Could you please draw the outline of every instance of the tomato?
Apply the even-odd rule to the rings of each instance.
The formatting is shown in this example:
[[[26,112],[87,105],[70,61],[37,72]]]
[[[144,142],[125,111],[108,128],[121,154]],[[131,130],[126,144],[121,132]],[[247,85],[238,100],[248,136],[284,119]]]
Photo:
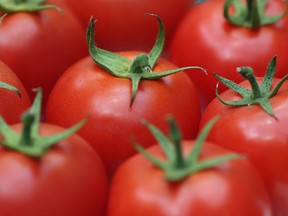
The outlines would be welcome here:
[[[1,175],[0,182],[0,197],[1,213],[4,215],[22,215],[20,216],[53,215],[58,216],[69,215],[74,216],[85,215],[89,216],[94,215],[104,215],[105,198],[107,191],[107,183],[105,179],[105,172],[101,160],[92,148],[81,138],[76,135],[68,139],[59,143],[40,159],[35,159],[0,147],[0,171]],[[47,124],[42,123],[40,133],[45,136],[54,134],[64,130],[62,128]],[[17,132],[21,131],[21,125],[16,125],[12,127]]]
[[[277,216],[288,215],[288,173],[285,164],[288,164],[287,152],[288,146],[287,138],[288,134],[288,84],[286,81],[280,89],[278,93],[269,99],[269,103],[274,113],[271,115],[264,111],[262,107],[258,105],[252,105],[236,107],[227,106],[218,100],[217,98],[211,101],[205,110],[201,119],[200,128],[216,115],[221,114],[221,117],[212,129],[207,139],[212,142],[216,143],[221,146],[234,151],[245,154],[260,172],[270,192]],[[230,101],[236,101],[243,98],[239,94],[231,90],[227,90],[220,95],[223,100]],[[239,83],[239,85],[250,89],[249,83],[246,81]],[[275,79],[272,83],[272,88],[274,88],[280,79]],[[263,78],[258,78],[258,83],[262,82]]]
[[[26,216],[46,216],[50,215],[61,216],[67,215],[72,216],[79,216],[104,215],[108,188],[108,184],[106,174],[101,160],[97,154],[85,140],[75,134],[66,139],[67,134],[57,141],[52,143],[50,141],[64,131],[64,128],[54,125],[43,123],[33,121],[33,126],[29,125],[29,121],[23,121],[23,123],[13,125],[8,129],[1,117],[1,133],[4,137],[5,141],[1,142],[0,153],[0,198],[1,214],[9,216],[17,215]],[[33,111],[30,109],[25,117],[30,117],[35,118]],[[2,135],[0,140],[4,141]]]
[[[74,62],[88,54],[85,42],[85,34],[84,29],[79,22],[63,3],[57,0],[51,0],[46,3],[54,4],[59,6],[63,10],[63,14],[54,9],[47,9],[37,12],[21,12],[9,13],[3,19],[0,29],[0,60],[6,63],[17,75],[29,93],[31,98],[33,97],[32,88],[42,87],[44,95],[44,104],[46,103],[47,97],[54,83],[64,70]]]
[[[6,119],[7,122],[11,124],[19,122],[19,118],[23,111],[25,111],[31,104],[31,102],[27,92],[22,83],[15,74],[7,65],[0,61],[0,78],[1,82],[4,82],[14,87],[19,90],[21,97],[21,98],[14,92],[10,90],[6,89],[0,88],[0,113],[2,117]]]
[[[115,168],[128,157],[132,155],[135,151],[131,144],[131,139],[134,138],[141,141],[146,146],[150,144],[153,139],[145,129],[140,123],[143,118],[148,120],[158,125],[161,129],[166,130],[165,117],[168,114],[173,114],[179,123],[185,137],[190,138],[195,137],[200,119],[200,106],[193,83],[189,79],[186,74],[176,74],[154,81],[144,80],[140,82],[139,89],[132,107],[129,106],[131,97],[131,80],[114,77],[96,65],[90,57],[87,57],[70,67],[59,79],[55,85],[49,97],[45,114],[47,123],[48,122],[67,127],[83,118],[88,113],[90,116],[90,120],[78,133],[90,143],[93,145],[104,161],[110,173],[114,172]],[[175,66],[161,58],[154,69],[155,72],[174,68]],[[126,52],[120,54],[133,59],[139,52]]]
[[[149,215],[154,216],[176,216],[174,215],[189,216],[193,215],[202,216],[216,216],[220,215],[247,216],[272,216],[271,206],[268,194],[264,184],[257,171],[246,158],[235,158],[232,160],[227,160],[212,167],[207,167],[199,171],[196,163],[194,172],[176,181],[170,181],[166,172],[145,158],[141,153],[132,157],[123,163],[118,170],[115,175],[112,182],[108,204],[108,216],[136,215],[139,216]],[[231,153],[225,149],[218,146],[213,143],[204,141],[203,147],[200,151],[198,166],[202,162],[221,157]],[[164,150],[158,145],[148,148],[147,152],[162,163],[167,163],[167,169],[179,169],[180,173],[187,168],[192,170],[193,164],[188,165],[192,160],[186,160],[186,165],[175,168],[174,163],[169,162],[169,157],[164,155]],[[191,140],[185,140],[181,142],[183,155],[187,156],[190,155],[191,149],[196,149],[196,142]]]
[[[130,143],[132,139],[137,138],[146,146],[151,143],[152,137],[140,122],[144,119],[151,121],[159,126],[163,130],[167,129],[164,119],[167,114],[173,114],[178,121],[185,138],[195,137],[200,119],[200,106],[194,85],[185,73],[171,74],[192,67],[179,68],[164,59],[159,57],[161,53],[165,37],[163,24],[160,17],[156,16],[160,27],[158,36],[152,51],[148,54],[136,51],[126,51],[115,53],[101,49],[95,46],[94,37],[94,19],[90,20],[87,32],[87,39],[91,55],[75,63],[59,78],[48,99],[45,121],[66,127],[78,121],[86,115],[90,114],[90,120],[78,133],[90,143],[103,159],[110,177],[112,176],[116,168],[127,158],[136,152]]]
[[[208,78],[200,73],[189,73],[189,75],[194,82],[199,92],[202,103],[204,108],[215,96],[215,88],[217,81],[210,73],[214,72],[236,82],[244,81],[243,79],[235,73],[235,68],[244,65],[250,66],[254,69],[256,76],[262,76],[266,68],[266,64],[272,56],[278,55],[278,76],[281,77],[287,73],[288,43],[287,44],[288,30],[288,17],[286,16],[274,24],[263,26],[257,29],[236,26],[227,21],[223,16],[224,0],[215,0],[211,1],[206,1],[191,8],[190,11],[180,23],[171,42],[168,59],[179,66],[192,64],[201,66],[207,70],[209,74]],[[285,9],[285,1],[277,0],[267,2],[266,10],[267,14],[277,14],[282,13]],[[226,88],[219,88],[220,92],[226,90]]]
[[[110,1],[104,0],[65,0],[72,10],[81,21],[83,26],[86,27],[92,15],[97,21],[97,26],[96,43],[101,47],[112,51],[135,50],[149,50],[153,45],[153,44],[157,30],[157,25],[150,20],[152,19],[144,15],[146,13],[153,13],[159,15],[163,20],[166,26],[167,32],[167,41],[170,41],[176,27],[189,9],[191,4],[191,0],[160,0],[156,1],[150,0],[139,0],[135,1],[127,0],[114,0]]]
[[[1,214],[9,216],[15,215],[28,216],[46,216],[50,215],[61,216],[68,215],[73,216],[86,215],[84,216],[99,215],[104,215],[104,209],[108,188],[103,165],[99,157],[86,141],[76,135],[68,139],[59,143],[48,152],[40,159],[36,159],[0,147],[0,171],[1,175],[0,182],[0,196]],[[45,136],[54,134],[64,130],[62,128],[51,125],[42,123],[40,133]],[[21,131],[21,125],[16,125],[12,127],[17,132]]]

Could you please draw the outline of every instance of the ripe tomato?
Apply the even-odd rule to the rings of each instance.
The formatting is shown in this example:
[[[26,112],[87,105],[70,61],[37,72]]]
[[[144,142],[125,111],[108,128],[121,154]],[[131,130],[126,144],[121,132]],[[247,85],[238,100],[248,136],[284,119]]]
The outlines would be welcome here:
[[[167,129],[164,119],[167,114],[172,114],[179,123],[185,137],[190,138],[195,137],[200,118],[200,106],[194,85],[185,73],[172,74],[183,70],[196,67],[177,68],[172,64],[164,59],[159,58],[165,41],[165,33],[162,21],[157,15],[152,15],[158,19],[159,31],[155,44],[151,51],[147,54],[136,51],[128,51],[117,53],[104,50],[95,46],[94,35],[94,19],[90,20],[87,30],[87,39],[90,55],[71,66],[59,79],[55,85],[48,99],[45,121],[66,127],[78,121],[89,112],[91,117],[87,125],[80,130],[79,134],[91,143],[103,159],[111,177],[121,163],[135,152],[131,144],[132,138],[137,138],[146,146],[151,143],[152,137],[139,122],[145,119],[157,124],[163,130]]]
[[[167,32],[167,41],[170,41],[176,27],[189,9],[192,0],[159,0],[155,1],[151,0],[139,0],[135,1],[127,0],[81,0],[83,1],[75,0],[65,0],[72,10],[81,21],[84,27],[86,27],[92,14],[97,21],[97,26],[96,43],[101,47],[112,51],[135,50],[149,50],[153,45],[153,44],[157,30],[157,25],[151,21],[151,18],[145,16],[144,13],[151,13],[159,15],[163,20],[166,26]]]
[[[212,143],[206,142],[199,144],[204,145],[200,152],[198,160],[196,164],[188,159],[198,143],[191,140],[186,140],[182,142],[182,153],[187,157],[183,166],[174,167],[175,159],[169,160],[169,156],[164,156],[165,150],[161,149],[159,145],[148,148],[148,152],[164,164],[167,163],[167,170],[172,169],[178,170],[180,174],[183,171],[195,168],[194,172],[176,181],[168,181],[168,176],[165,169],[159,168],[140,154],[134,156],[122,164],[116,173],[112,181],[108,205],[108,216],[122,216],[131,215],[144,216],[148,215],[163,216],[189,216],[193,215],[202,216],[230,215],[237,216],[272,216],[270,200],[264,184],[257,171],[246,158],[237,158],[213,165],[197,171],[202,161],[204,163],[210,160],[218,159],[232,153]],[[169,153],[174,150],[170,148]]]
[[[44,104],[51,89],[54,83],[64,70],[74,62],[88,54],[85,42],[85,34],[84,29],[79,22],[61,1],[56,0],[47,1],[47,3],[58,5],[62,9],[64,14],[59,13],[56,9],[48,9],[37,12],[21,12],[11,13],[5,16],[0,27],[0,59],[8,65],[16,74],[22,82],[32,98],[33,95],[31,89],[34,88],[42,87],[44,95]]]
[[[258,29],[252,29],[245,27],[236,26],[228,22],[223,16],[224,0],[214,0],[212,1],[206,1],[191,8],[189,13],[181,22],[175,34],[171,43],[169,60],[179,66],[187,65],[191,64],[200,66],[207,69],[208,73],[214,72],[236,82],[243,80],[241,76],[237,76],[234,69],[239,66],[249,65],[253,68],[257,76],[262,76],[266,68],[266,63],[270,60],[271,56],[278,55],[278,76],[281,77],[287,73],[288,43],[287,44],[288,32],[288,15],[274,24],[262,26]],[[215,97],[215,88],[217,81],[211,74],[209,78],[199,73],[189,73],[199,92],[202,100],[203,108]],[[261,1],[267,2],[266,10],[267,14],[278,14],[285,11],[286,5],[285,1],[277,0],[272,1]],[[226,89],[220,88],[220,92]]]
[[[63,126],[69,126],[77,122],[88,113],[90,115],[90,119],[86,125],[78,132],[81,136],[91,143],[103,159],[106,166],[110,174],[127,158],[135,152],[131,144],[132,138],[139,140],[143,145],[148,146],[151,142],[154,139],[140,122],[145,119],[156,124],[166,132],[165,116],[168,114],[173,114],[179,123],[185,137],[190,138],[195,137],[200,119],[200,104],[193,84],[186,74],[182,73],[169,76],[156,81],[144,80],[140,82],[138,92],[132,107],[129,106],[131,98],[131,81],[127,79],[119,78],[113,76],[96,65],[90,57],[87,57],[70,67],[59,79],[55,85],[49,97],[46,109],[46,121],[52,123]],[[154,68],[154,72],[164,71],[176,67],[164,59],[160,59]],[[123,52],[122,55],[131,59],[136,56],[139,52]]]
[[[104,216],[108,187],[107,176],[102,162],[97,154],[89,144],[77,135],[73,135],[67,138],[71,133],[76,131],[83,123],[79,124],[67,133],[63,128],[53,125],[38,122],[40,115],[39,100],[35,100],[32,108],[27,111],[23,116],[23,122],[9,127],[1,117],[0,122],[1,137],[0,158],[0,197],[1,215],[42,216],[67,216],[88,216],[95,215]]]
[[[2,117],[6,119],[7,122],[11,124],[13,123],[17,123],[19,122],[19,118],[23,111],[25,111],[31,104],[31,102],[27,92],[23,85],[16,75],[14,73],[7,65],[0,61],[0,81],[8,84],[18,89],[21,95],[21,99],[15,92],[6,89],[0,88],[0,113]]]
[[[99,157],[86,141],[76,135],[74,135],[68,139],[60,142],[51,149],[41,158],[37,159],[0,147],[0,196],[1,214],[9,216],[15,215],[28,216],[50,216],[48,215],[62,216],[66,215],[73,216],[79,216],[104,215],[104,209],[108,187],[105,170]],[[63,131],[63,128],[52,125],[41,123],[40,133],[44,136],[51,135]],[[14,131],[21,132],[22,126],[18,124],[13,126]]]
[[[208,140],[228,149],[241,153],[246,154],[250,160],[260,172],[269,190],[276,213],[275,215],[279,216],[288,215],[288,173],[285,166],[288,162],[288,158],[286,153],[288,148],[288,142],[287,138],[288,134],[288,82],[283,84],[278,93],[269,99],[274,114],[270,115],[266,112],[258,105],[250,105],[238,107],[232,107],[225,105],[216,98],[209,103],[202,116],[200,127],[201,128],[212,118],[217,115],[221,114],[221,117],[212,129],[208,136]],[[243,98],[239,94],[231,90],[227,90],[220,95],[223,100],[230,101],[237,101]],[[246,81],[240,83],[240,85],[246,88],[250,88],[249,83]],[[280,80],[275,79],[272,83],[272,90]],[[258,78],[260,84],[264,78]]]

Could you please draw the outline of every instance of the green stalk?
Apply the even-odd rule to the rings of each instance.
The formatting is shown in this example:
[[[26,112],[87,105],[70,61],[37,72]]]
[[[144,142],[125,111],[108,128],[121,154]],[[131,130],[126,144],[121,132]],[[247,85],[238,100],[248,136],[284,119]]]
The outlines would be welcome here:
[[[237,67],[237,72],[239,72],[242,76],[244,79],[248,80],[251,86],[253,94],[253,99],[255,100],[263,97],[262,96],[262,95],[259,84],[258,83],[254,74],[254,72],[252,68],[250,67],[239,67],[238,69]]]
[[[265,11],[268,3],[268,0],[246,0],[246,6],[244,2],[241,0],[226,0],[225,4],[224,5],[224,11],[223,9],[224,16],[227,20],[229,22],[234,25],[254,29],[258,29],[265,25],[270,25],[275,23],[282,19],[287,13],[288,9],[288,5],[286,2],[286,6],[284,9],[282,13],[275,15],[267,15]],[[231,14],[230,9],[232,7],[235,9],[235,13]]]
[[[175,168],[180,168],[180,169],[185,167],[186,166],[185,157],[183,156],[183,152],[181,142],[181,134],[177,127],[176,123],[172,120],[174,119],[170,119],[169,121],[170,129],[170,139],[175,145],[175,154],[176,158],[175,163]]]

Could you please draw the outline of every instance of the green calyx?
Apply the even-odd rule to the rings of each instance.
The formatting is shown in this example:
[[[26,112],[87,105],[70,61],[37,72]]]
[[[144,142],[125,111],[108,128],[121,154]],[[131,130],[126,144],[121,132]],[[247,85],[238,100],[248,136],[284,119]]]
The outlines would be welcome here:
[[[95,21],[92,16],[89,22],[86,35],[86,39],[89,47],[89,51],[92,58],[96,63],[98,65],[106,71],[115,76],[121,78],[126,78],[131,79],[132,83],[132,94],[130,104],[130,108],[134,101],[138,88],[141,79],[150,80],[158,79],[184,70],[193,69],[200,69],[206,73],[206,72],[203,68],[196,66],[192,66],[174,69],[163,72],[154,73],[153,68],[161,54],[164,46],[165,38],[165,31],[163,23],[159,16],[152,14],[148,14],[148,15],[156,17],[158,21],[159,29],[156,41],[151,51],[147,54],[139,54],[132,60],[118,54],[101,49],[95,46],[94,35],[94,25]]]
[[[181,134],[175,122],[171,117],[168,119],[170,128],[169,138],[164,135],[160,130],[153,125],[145,122],[148,128],[157,140],[167,159],[166,161],[160,160],[148,153],[144,148],[137,144],[135,144],[135,147],[139,152],[156,166],[164,171],[166,180],[173,182],[180,181],[189,176],[193,174],[201,171],[207,169],[212,168],[226,161],[243,157],[241,155],[234,153],[230,153],[220,156],[211,158],[204,160],[199,160],[202,148],[206,138],[213,125],[215,124],[219,117],[217,116],[212,119],[203,129],[199,135],[196,141],[195,146],[191,150],[187,156],[184,156],[181,143]]]
[[[21,94],[19,90],[15,87],[8,84],[4,82],[1,82],[0,80],[0,88],[7,89],[13,91],[21,98]]]
[[[222,77],[214,73],[214,76],[222,83],[232,90],[238,93],[243,97],[241,100],[233,101],[227,101],[222,98],[219,94],[218,89],[218,83],[216,89],[216,95],[219,100],[226,105],[239,107],[240,106],[248,106],[257,104],[261,106],[268,114],[276,118],[276,117],[269,101],[269,99],[276,95],[279,90],[283,84],[288,78],[288,75],[284,76],[275,87],[275,88],[271,90],[272,83],[276,70],[276,61],[277,57],[275,55],[270,62],[268,66],[267,71],[260,86],[257,81],[252,68],[248,67],[241,67],[237,68],[237,72],[239,72],[245,79],[249,81],[252,89],[250,90],[243,87],[237,84],[232,81]]]
[[[31,108],[23,114],[22,119],[23,126],[21,135],[17,133],[9,127],[2,117],[0,117],[0,132],[5,140],[0,140],[0,144],[6,148],[16,151],[20,152],[28,156],[39,158],[48,151],[50,147],[62,140],[63,140],[75,133],[78,130],[88,121],[87,117],[77,124],[66,130],[60,133],[53,135],[44,137],[39,135],[40,117],[41,105],[42,93],[41,89],[37,89],[37,94],[35,99]]]
[[[268,25],[275,23],[279,20],[283,18],[286,14],[288,10],[288,4],[286,4],[286,8],[285,11],[280,14],[276,15],[270,15],[270,16],[265,13],[265,9],[267,5],[268,1],[269,0],[246,0],[246,5],[244,4],[242,0],[227,0],[224,5],[224,17],[231,23],[237,26],[241,26],[256,29],[260,28],[261,26]],[[235,13],[231,14],[229,11],[232,6],[235,9]]]
[[[18,12],[37,12],[42,10],[51,9],[55,9],[61,13],[62,13],[62,11],[59,7],[55,5],[45,4],[46,0],[0,0],[0,11],[6,14]]]

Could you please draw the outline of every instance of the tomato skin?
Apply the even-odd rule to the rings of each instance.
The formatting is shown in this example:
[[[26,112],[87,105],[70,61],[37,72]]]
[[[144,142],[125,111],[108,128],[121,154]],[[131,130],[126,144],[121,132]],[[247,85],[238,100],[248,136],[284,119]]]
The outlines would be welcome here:
[[[159,127],[164,131],[168,131],[168,127],[166,123],[166,117],[169,113],[175,116],[180,128],[183,132],[183,136],[189,138],[195,137],[197,132],[201,115],[199,101],[193,84],[186,74],[181,72],[158,80],[144,80],[140,81],[139,88],[134,102],[131,108],[129,106],[131,98],[131,80],[122,78],[117,78],[104,71],[97,66],[89,56],[70,67],[60,78],[55,85],[49,97],[47,105],[46,116],[46,121],[52,123],[66,127],[76,123],[89,113],[90,117],[88,122],[78,133],[92,145],[103,159],[110,176],[120,164],[127,158],[136,152],[132,145],[132,141],[136,139],[145,146],[149,145],[154,139],[145,126],[140,122],[144,119],[151,122]],[[176,67],[164,59],[160,59],[152,71],[164,71]],[[132,59],[140,52],[124,52],[120,54]]]
[[[246,154],[258,170],[264,179],[272,199],[273,204],[275,208],[277,216],[288,215],[288,173],[284,165],[288,163],[288,159],[286,153],[288,148],[287,135],[288,130],[287,126],[288,122],[288,84],[284,83],[277,95],[271,98],[270,102],[277,118],[270,117],[260,106],[255,105],[235,108],[229,107],[223,104],[217,99],[212,100],[204,112],[201,120],[200,127],[201,129],[213,116],[221,114],[221,118],[214,126],[206,139],[228,149],[241,153]],[[240,95],[230,90],[229,90],[222,93],[221,96],[223,99],[231,101],[240,99]],[[247,80],[239,85],[249,87]],[[273,86],[280,80],[275,79]]]
[[[251,164],[245,159],[230,160],[214,168],[201,171],[198,173],[190,175],[185,179],[176,183],[170,183],[165,180],[163,172],[140,154],[132,157],[120,166],[112,181],[108,205],[108,216],[116,216],[133,215],[142,216],[146,215],[169,216],[189,216],[193,215],[202,216],[211,216],[226,215],[241,216],[245,215],[250,216],[255,216],[272,215],[269,197],[265,187],[257,172]],[[211,143],[206,142],[204,145],[200,160],[221,155],[229,152]],[[158,146],[154,146],[147,149],[150,153],[160,159],[165,160],[162,152]],[[184,152],[186,155],[194,144],[194,141],[184,141]]]
[[[177,25],[189,9],[192,0],[160,0],[156,1],[152,0],[139,0],[135,1],[127,0],[81,0],[65,0],[75,14],[81,21],[85,28],[88,24],[89,20],[92,14],[97,21],[96,25],[97,33],[95,38],[98,45],[101,48],[113,51],[134,50],[143,50],[147,51],[151,49],[154,43],[158,27],[156,22],[152,19],[144,15],[146,13],[154,13],[161,17],[164,23],[166,29],[167,43],[168,45]]]
[[[274,55],[278,55],[277,66],[277,76],[282,77],[286,75],[288,67],[287,63],[288,51],[288,45],[287,41],[288,33],[288,16],[285,16],[283,19],[272,25],[264,26],[257,30],[253,30],[243,27],[238,27],[233,25],[226,21],[223,15],[223,10],[224,0],[215,0],[211,1],[206,1],[191,8],[190,11],[182,21],[176,31],[171,43],[168,59],[180,67],[187,64],[198,65],[206,69],[210,75],[208,77],[201,74],[189,73],[189,75],[199,90],[201,101],[204,107],[215,97],[215,87],[218,80],[210,73],[214,72],[220,75],[236,82],[243,81],[243,78],[235,72],[237,67],[244,66],[249,66],[253,68],[257,76],[263,76],[266,69],[267,63]],[[285,1],[274,0],[269,2],[267,6],[267,13],[271,14],[280,13],[285,10]],[[223,86],[219,92],[226,90]]]
[[[15,74],[7,65],[0,61],[0,81],[4,82],[15,87],[19,90],[21,94],[21,98],[13,91],[5,89],[0,89],[0,113],[3,118],[10,124],[14,123],[18,123],[21,115],[23,112],[31,106],[31,102],[30,99],[26,90],[21,82]]]
[[[108,186],[107,177],[102,162],[99,157],[86,141],[75,134],[69,138],[53,146],[42,158],[37,159],[29,157],[17,152],[5,149],[0,146],[0,197],[1,215],[14,216],[12,215],[23,216],[49,216],[53,215],[58,216],[79,216],[104,215],[108,190]],[[51,135],[64,130],[57,126],[41,123],[40,128],[40,134],[45,135]],[[16,131],[21,131],[22,125],[18,124],[11,127]]]
[[[43,102],[45,104],[49,93],[52,87],[58,78],[66,68],[79,59],[87,55],[88,51],[85,39],[85,33],[84,29],[79,22],[63,3],[57,0],[47,1],[47,3],[58,5],[63,10],[64,14],[62,15],[54,9],[44,10],[37,13],[30,13],[26,12],[9,14],[4,18],[0,28],[0,60],[6,63],[15,72],[26,88],[31,98],[35,97],[31,89],[41,87],[44,95]]]

